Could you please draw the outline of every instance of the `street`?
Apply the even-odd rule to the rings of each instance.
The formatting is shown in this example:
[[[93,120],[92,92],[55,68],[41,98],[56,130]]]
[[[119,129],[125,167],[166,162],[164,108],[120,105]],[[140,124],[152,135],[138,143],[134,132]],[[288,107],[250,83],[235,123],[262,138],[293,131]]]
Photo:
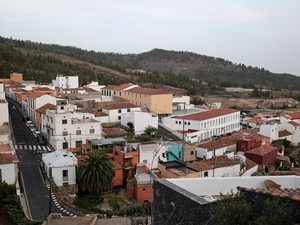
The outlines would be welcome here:
[[[42,158],[42,153],[46,153],[50,151],[49,146],[40,146],[32,134],[22,121],[22,115],[19,105],[12,100],[8,99],[9,107],[9,113],[11,121],[11,126],[13,134],[12,137],[15,149],[19,159],[19,181],[21,188],[21,192],[24,194],[28,209],[27,213],[30,219],[40,221],[44,221],[49,214],[50,210],[53,213],[61,213],[64,215],[68,215],[65,210],[58,205],[55,196],[51,193],[44,180],[42,171],[40,166]],[[50,205],[49,198],[51,198],[51,207]]]

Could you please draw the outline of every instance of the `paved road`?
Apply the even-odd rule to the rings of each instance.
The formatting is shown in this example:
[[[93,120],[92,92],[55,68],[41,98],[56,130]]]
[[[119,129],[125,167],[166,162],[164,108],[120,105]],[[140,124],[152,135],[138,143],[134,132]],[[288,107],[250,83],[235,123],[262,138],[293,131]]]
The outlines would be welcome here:
[[[44,221],[51,211],[53,213],[61,213],[65,216],[70,215],[74,215],[62,208],[58,203],[56,199],[54,194],[50,192],[49,188],[46,184],[44,179],[42,173],[40,166],[41,163],[42,153],[46,153],[50,151],[49,146],[40,146],[29,130],[25,125],[21,119],[22,118],[22,114],[18,105],[12,101],[8,99],[9,105],[9,112],[11,119],[12,128],[13,134],[13,139],[16,151],[19,158],[20,186],[21,185],[26,200],[28,204],[28,214],[31,219],[40,221]],[[13,103],[17,107],[13,108]],[[49,200],[51,197],[51,207]]]

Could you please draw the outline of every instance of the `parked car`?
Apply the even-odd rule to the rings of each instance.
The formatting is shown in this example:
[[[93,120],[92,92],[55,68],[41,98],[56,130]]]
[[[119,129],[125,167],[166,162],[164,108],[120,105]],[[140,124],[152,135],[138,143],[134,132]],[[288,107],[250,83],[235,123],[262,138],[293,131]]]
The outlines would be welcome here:
[[[23,122],[25,122],[29,120],[30,119],[26,116],[23,116],[22,119]]]
[[[32,122],[33,121],[27,120],[29,121],[25,121],[25,125],[28,127],[32,125],[33,126],[34,126]]]
[[[38,144],[42,145],[46,145],[46,141],[44,137],[40,134],[41,135],[37,135],[37,140]]]
[[[32,124],[33,125],[29,125],[28,127],[31,132],[33,132],[37,130],[35,126]]]
[[[33,131],[32,133],[35,138],[37,138],[38,135],[41,135],[41,132],[37,130]]]

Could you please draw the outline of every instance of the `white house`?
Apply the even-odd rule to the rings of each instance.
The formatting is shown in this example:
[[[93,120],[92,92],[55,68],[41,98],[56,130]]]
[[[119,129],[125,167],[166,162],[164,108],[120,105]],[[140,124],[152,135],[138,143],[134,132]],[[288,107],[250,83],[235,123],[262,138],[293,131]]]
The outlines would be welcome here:
[[[128,127],[127,123],[128,124],[130,121],[134,126],[134,131],[135,135],[139,135],[143,133],[144,133],[145,129],[149,126],[153,127],[158,129],[158,116],[151,114],[147,112],[137,111],[133,111],[133,110],[128,113],[125,113],[121,114],[121,125]]]
[[[105,85],[99,85],[99,83],[95,81],[93,81],[88,84],[83,86],[86,87],[91,88],[99,92],[101,92],[101,89],[105,87]]]
[[[200,172],[200,177],[232,177],[239,176],[242,169],[240,163],[232,159],[231,159],[226,156],[220,155],[207,160],[200,161],[198,162],[196,161],[188,164],[188,167],[192,168]]]
[[[27,97],[27,101],[28,105],[27,106],[27,110],[26,114],[33,120],[36,120],[36,109],[37,109],[48,103],[55,105],[57,100],[56,97],[42,92],[31,92]]]
[[[209,139],[214,135],[219,135],[228,133],[234,131],[240,130],[240,111],[235,110],[226,108],[218,108],[216,109],[210,109],[206,111],[180,116],[170,117],[166,117],[161,120],[163,124],[179,134],[179,137],[186,141],[190,141],[191,143],[204,141]]]
[[[66,88],[77,88],[79,87],[78,76],[65,76],[61,74],[58,74],[55,80],[52,80],[52,85],[63,89]]]
[[[280,121],[282,129],[284,129],[291,133],[293,138],[292,139],[292,144],[296,146],[299,142],[300,144],[300,114],[296,113],[291,113],[293,114],[288,114],[280,117]]]
[[[271,142],[278,139],[279,137],[279,133],[278,124],[274,122],[273,123],[267,124],[261,124],[260,128],[258,129],[260,129],[258,133],[267,137],[269,137]]]
[[[167,149],[168,149],[166,144],[164,143],[160,144],[155,142],[150,142],[148,143],[143,143],[139,144],[136,148],[139,152],[139,162],[144,164],[147,165],[148,169],[151,169],[158,168],[158,162],[160,161],[167,162],[166,153]]]
[[[9,122],[8,105],[8,103],[5,98],[5,94],[4,87],[3,83],[0,83],[0,110],[1,114],[0,121],[0,126],[2,126],[4,122],[5,123]]]
[[[172,109],[175,110],[183,110],[187,109],[191,107],[190,104],[190,96],[177,96],[172,98]]]
[[[7,184],[12,185],[16,183],[17,179],[18,167],[18,163],[19,161],[17,155],[8,153],[0,153],[0,181],[5,181]],[[0,149],[2,148],[0,145]]]
[[[128,114],[132,111],[135,111],[140,110],[140,107],[128,102],[119,102],[115,103],[107,103],[107,105],[103,107],[102,108],[102,112],[108,115],[109,121],[107,122],[121,122],[121,118],[122,114]]]
[[[85,143],[85,140],[88,139],[102,138],[102,127],[101,122],[95,119],[93,114],[89,113],[76,112],[76,106],[67,103],[67,99],[62,99],[57,101],[55,110],[46,109],[45,115],[42,115],[42,131],[46,136],[49,142],[54,149],[64,151],[68,150],[70,148],[81,147],[82,143]]]
[[[46,170],[47,177],[52,178],[57,186],[63,186],[64,184],[73,185],[71,184],[76,184],[76,168],[78,164],[77,161],[76,157],[71,152],[67,152],[63,153],[59,151],[56,151],[42,155],[42,163],[43,161],[45,172]]]

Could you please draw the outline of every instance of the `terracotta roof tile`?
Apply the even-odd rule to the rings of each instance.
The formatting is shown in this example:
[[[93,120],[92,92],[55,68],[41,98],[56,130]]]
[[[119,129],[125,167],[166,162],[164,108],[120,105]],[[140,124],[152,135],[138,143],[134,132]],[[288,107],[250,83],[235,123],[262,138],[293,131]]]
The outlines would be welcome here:
[[[299,126],[299,123],[298,123],[294,121],[289,121],[288,123],[292,125],[293,126]]]
[[[114,87],[113,91],[114,90],[119,90],[120,91],[128,88],[134,85],[131,83],[127,83],[129,84],[123,84],[119,86]]]
[[[10,152],[11,151],[10,146],[9,144],[3,144],[1,145],[0,146],[0,152],[4,153],[5,152]]]
[[[250,159],[246,159],[246,170],[249,170],[254,167],[258,165],[258,164],[251,160]]]
[[[257,188],[255,189],[251,188],[247,188],[238,186],[237,189],[241,191],[250,192],[254,192],[260,194],[277,197],[291,199],[291,200],[300,201],[300,190],[298,187],[297,189],[291,188],[283,188],[285,189],[279,188],[280,189],[274,188]]]
[[[261,124],[265,123],[266,121],[263,120],[258,118],[249,118],[251,119],[246,119],[246,122],[254,123]]]
[[[144,88],[140,87],[137,87],[127,90],[127,92],[138,93],[138,94],[153,95],[169,94],[173,94],[171,93],[160,89]]]
[[[191,120],[195,120],[200,121],[209,119],[213,118],[230,114],[239,112],[239,111],[232,109],[224,108],[221,108],[217,109],[211,109],[207,111],[200,112],[192,114],[190,114],[182,116],[178,116],[175,118]]]
[[[0,153],[0,164],[8,164],[12,163],[17,162],[19,161],[17,155],[15,155],[7,153]]]
[[[206,150],[210,151],[221,148],[233,145],[238,143],[238,140],[236,139],[232,136],[228,136],[223,138],[222,138],[218,140],[213,141],[204,143],[203,144],[199,144],[198,147],[208,149]]]
[[[42,114],[46,114],[45,113],[47,109],[52,110],[53,110],[57,107],[55,105],[48,103],[44,105],[36,110],[38,112]]]
[[[101,89],[104,90],[115,90],[113,89],[117,86],[115,85],[108,85],[103,88]]]
[[[219,168],[231,166],[238,165],[239,163],[231,159],[226,156],[220,155],[222,156],[217,156],[210,159],[197,162],[193,162],[188,164],[188,168],[189,167],[198,171],[210,170],[213,168]]]
[[[107,116],[107,114],[101,111],[101,110],[89,108],[84,109],[85,112],[93,114],[95,117]]]
[[[106,134],[124,134],[127,132],[123,129],[119,128],[103,128],[102,131],[103,132]]]
[[[46,94],[43,92],[30,92],[28,96],[26,97],[31,98],[38,98]]]
[[[292,119],[294,120],[295,119],[300,119],[300,114],[298,113],[291,113],[286,116],[288,116]]]
[[[270,145],[262,145],[258,147],[250,150],[245,153],[246,154],[260,155],[261,156],[265,155],[276,150],[278,151],[278,148],[274,146]]]
[[[286,130],[282,130],[278,132],[278,137],[285,137],[291,135],[293,134]]]

